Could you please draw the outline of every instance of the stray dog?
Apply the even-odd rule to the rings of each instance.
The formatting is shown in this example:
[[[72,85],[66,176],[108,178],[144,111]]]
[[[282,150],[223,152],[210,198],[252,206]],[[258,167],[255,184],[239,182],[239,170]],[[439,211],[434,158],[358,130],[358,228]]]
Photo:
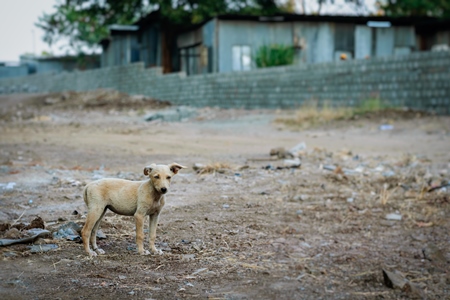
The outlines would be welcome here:
[[[164,195],[168,192],[172,176],[176,175],[180,169],[187,168],[176,163],[169,165],[160,165],[152,164],[144,168],[144,175],[149,176],[149,179],[142,181],[132,181],[120,179],[114,179],[110,178],[102,179],[89,183],[85,188],[83,194],[85,202],[88,208],[88,212],[85,224],[82,230],[82,238],[85,251],[91,256],[96,256],[105,253],[102,249],[98,248],[96,242],[96,234],[102,219],[107,209],[121,215],[132,216],[134,215],[136,224],[136,238],[137,250],[139,254],[144,255],[150,254],[149,250],[144,250],[143,242],[144,240],[144,218],[149,214],[149,240],[151,252],[155,254],[162,254],[161,250],[155,248],[156,229],[157,227],[159,214],[165,203]],[[94,248],[91,250],[90,245]]]

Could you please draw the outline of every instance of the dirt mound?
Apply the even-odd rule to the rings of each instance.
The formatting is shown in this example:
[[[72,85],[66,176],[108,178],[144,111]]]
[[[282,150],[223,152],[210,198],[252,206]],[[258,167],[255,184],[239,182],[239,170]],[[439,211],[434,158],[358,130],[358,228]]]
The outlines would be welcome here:
[[[67,91],[59,93],[46,94],[24,97],[16,102],[9,102],[0,100],[1,106],[0,116],[4,120],[31,119],[43,113],[53,111],[86,110],[100,110],[107,111],[116,110],[120,111],[124,110],[155,109],[165,108],[171,105],[170,102],[156,99],[140,95],[130,95],[114,90],[102,89],[84,92]]]
[[[67,109],[80,108],[84,109],[95,108],[105,108],[109,109],[114,108],[119,109],[142,108],[146,107],[159,108],[170,106],[169,101],[163,101],[140,95],[130,95],[113,90],[101,89],[87,92],[79,92],[69,91],[61,93],[57,93],[34,98],[29,104],[39,107],[44,106],[51,106],[60,109]]]

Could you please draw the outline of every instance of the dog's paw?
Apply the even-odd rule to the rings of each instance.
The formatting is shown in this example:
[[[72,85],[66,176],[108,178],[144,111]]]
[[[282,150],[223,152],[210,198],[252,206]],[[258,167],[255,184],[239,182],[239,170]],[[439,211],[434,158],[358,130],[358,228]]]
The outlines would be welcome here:
[[[90,257],[96,257],[97,255],[97,253],[95,251],[91,250],[89,250],[89,253],[88,253]]]
[[[147,250],[144,250],[138,254],[142,255],[150,255],[151,253]]]
[[[99,248],[98,248],[94,251],[99,255],[105,254],[105,251],[103,249]]]
[[[155,255],[163,255],[163,251],[159,249],[156,249],[156,248],[152,250],[152,253]]]

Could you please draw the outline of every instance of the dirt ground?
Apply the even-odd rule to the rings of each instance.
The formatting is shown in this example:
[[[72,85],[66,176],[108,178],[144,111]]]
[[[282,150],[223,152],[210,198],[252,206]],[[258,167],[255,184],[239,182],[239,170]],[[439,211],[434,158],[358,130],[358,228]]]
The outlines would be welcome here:
[[[427,116],[389,119],[381,117],[334,123],[318,128],[299,130],[284,128],[272,120],[291,116],[291,111],[199,109],[182,122],[144,121],[149,114],[176,109],[165,102],[113,93],[93,94],[14,95],[0,97],[0,223],[4,224],[0,237],[25,237],[28,232],[24,227],[38,216],[45,222],[45,229],[54,232],[69,222],[84,225],[86,208],[82,198],[82,187],[93,180],[106,177],[144,180],[143,168],[151,163],[179,163],[189,167],[174,177],[158,226],[157,245],[165,254],[161,256],[140,256],[136,253],[133,218],[107,213],[101,227],[106,237],[98,242],[107,254],[88,259],[79,242],[49,236],[34,241],[43,250],[33,254],[27,243],[0,247],[0,299],[344,299],[450,299],[450,186],[450,117]],[[289,167],[290,162],[269,156],[271,148],[282,147],[289,149],[301,143],[305,145],[293,153],[301,159],[301,168]],[[45,244],[56,244],[57,248],[44,252]],[[392,289],[392,273],[401,279]],[[194,170],[194,163],[210,168]]]

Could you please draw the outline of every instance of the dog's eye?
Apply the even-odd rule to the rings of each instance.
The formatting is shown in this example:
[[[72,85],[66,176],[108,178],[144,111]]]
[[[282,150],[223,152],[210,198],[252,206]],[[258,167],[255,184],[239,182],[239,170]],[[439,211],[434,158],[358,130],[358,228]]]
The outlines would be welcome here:
[[[155,175],[154,177],[155,179],[159,179],[161,177],[159,175]]]
[[[171,178],[172,177],[168,176],[167,179],[170,180]]]

